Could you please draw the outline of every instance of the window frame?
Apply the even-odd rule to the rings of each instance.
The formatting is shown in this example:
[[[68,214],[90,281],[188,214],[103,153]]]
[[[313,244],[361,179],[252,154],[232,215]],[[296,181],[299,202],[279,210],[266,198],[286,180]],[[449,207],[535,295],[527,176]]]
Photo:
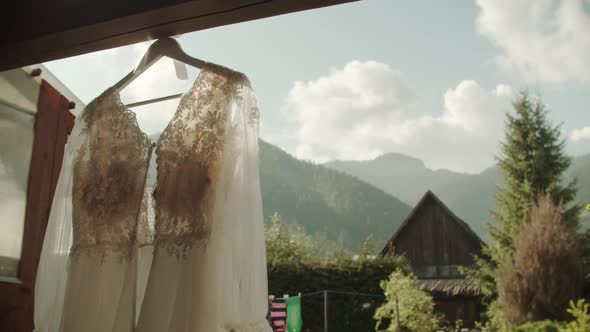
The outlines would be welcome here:
[[[26,206],[21,254],[17,276],[16,280],[0,280],[0,330],[8,332],[33,331],[34,290],[37,270],[53,197],[60,171],[67,138],[73,127],[75,117],[70,111],[70,102],[46,81],[42,80],[40,84],[39,95],[35,117],[33,143],[26,197]]]

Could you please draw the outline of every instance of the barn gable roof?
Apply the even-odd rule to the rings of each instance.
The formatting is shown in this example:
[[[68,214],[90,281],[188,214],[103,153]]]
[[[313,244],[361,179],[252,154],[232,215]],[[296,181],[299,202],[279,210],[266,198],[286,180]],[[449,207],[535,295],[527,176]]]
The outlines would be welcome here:
[[[411,221],[416,215],[425,205],[429,198],[433,199],[434,202],[438,205],[463,229],[471,236],[481,243],[483,243],[479,237],[469,226],[469,225],[451,211],[431,190],[428,190],[412,210],[402,223],[392,235],[386,242],[379,254],[381,256],[387,254],[388,250],[393,242],[398,238],[403,230]]]

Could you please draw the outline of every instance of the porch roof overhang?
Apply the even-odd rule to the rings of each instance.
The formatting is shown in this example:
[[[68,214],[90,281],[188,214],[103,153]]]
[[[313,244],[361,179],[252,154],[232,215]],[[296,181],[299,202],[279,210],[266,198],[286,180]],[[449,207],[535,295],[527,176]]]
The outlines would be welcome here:
[[[481,296],[481,287],[471,280],[463,278],[457,278],[455,279],[418,279],[418,286],[421,290],[432,293],[441,293],[447,296]]]
[[[357,1],[360,0],[99,0],[52,1],[32,0],[30,1],[5,1],[0,12],[0,71],[135,43],[184,33],[322,7]]]

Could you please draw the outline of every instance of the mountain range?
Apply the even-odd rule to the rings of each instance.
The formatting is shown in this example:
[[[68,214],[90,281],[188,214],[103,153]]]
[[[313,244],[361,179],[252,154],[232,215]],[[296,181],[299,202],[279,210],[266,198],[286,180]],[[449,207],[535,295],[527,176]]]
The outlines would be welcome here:
[[[401,223],[411,209],[409,205],[389,194],[351,175],[323,166],[299,160],[277,147],[260,140],[260,164],[261,186],[264,214],[267,222],[276,211],[285,221],[302,226],[307,233],[323,235],[326,239],[340,241],[352,249],[358,249],[364,240],[369,239],[380,246]]]
[[[261,188],[265,221],[269,223],[273,214],[278,213],[285,222],[301,226],[306,232],[330,240],[341,242],[355,251],[367,238],[379,246],[392,234],[403,221],[412,208],[427,190],[431,190],[456,214],[469,224],[471,228],[485,240],[484,221],[489,219],[489,212],[494,206],[494,195],[501,182],[501,176],[497,165],[477,174],[467,174],[444,170],[430,170],[421,160],[401,154],[387,153],[373,160],[363,161],[336,161],[320,164],[299,160],[277,147],[261,140],[259,146]],[[578,177],[580,203],[590,201],[590,154],[575,158],[566,177]],[[155,183],[155,163],[152,162],[147,184],[151,186]],[[584,224],[590,224],[590,213],[586,212]],[[151,135],[152,141],[156,141],[159,135]]]
[[[434,170],[427,168],[421,160],[401,154],[393,153],[387,153],[375,159],[366,161],[333,161],[325,164],[325,166],[353,175],[366,182],[373,185],[398,198],[411,206],[428,190],[432,191],[456,214],[466,222],[482,239],[486,240],[484,223],[490,219],[490,211],[494,211],[494,197],[498,187],[502,185],[502,178],[498,165],[491,167],[478,174],[468,174],[455,172],[447,170]],[[573,158],[572,164],[565,177],[566,181],[577,178],[578,184],[578,203],[584,204],[590,201],[590,154]],[[582,228],[586,229],[590,223],[590,215],[583,211],[581,223]]]

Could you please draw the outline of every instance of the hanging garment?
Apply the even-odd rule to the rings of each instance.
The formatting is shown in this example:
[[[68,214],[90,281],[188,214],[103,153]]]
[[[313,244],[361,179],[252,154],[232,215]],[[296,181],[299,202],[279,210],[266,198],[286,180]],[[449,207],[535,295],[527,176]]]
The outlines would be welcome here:
[[[269,316],[270,324],[274,332],[285,332],[287,324],[286,320],[287,318],[287,307],[285,298],[275,298],[269,303],[270,309]]]
[[[156,150],[157,160],[157,178],[154,196],[156,217],[153,260],[137,327],[137,332],[242,331],[269,331],[270,327],[265,319],[267,294],[266,265],[258,164],[258,129],[259,115],[254,94],[246,77],[239,73],[216,67],[203,70],[192,89],[181,99],[179,110],[161,136]]]
[[[293,296],[295,297],[290,297],[286,300],[287,312],[287,332],[301,332],[303,324],[301,312],[301,296]]]
[[[140,131],[133,113],[125,109],[115,94],[109,90],[90,103],[77,120],[72,133],[68,139],[63,164],[53,202],[38,269],[35,294],[35,330],[44,332],[71,331],[116,331],[127,332],[133,330],[134,324],[137,221],[143,195],[144,183],[151,144],[148,138]]]
[[[36,286],[35,320],[36,330],[46,332],[69,331],[126,332],[135,330],[164,332],[231,331],[270,331],[265,319],[267,288],[266,265],[258,168],[258,113],[255,96],[245,75],[208,63],[191,88],[182,96],[177,111],[156,144],[157,179],[153,199],[156,229],[149,226],[147,209],[149,197],[145,191],[146,174],[151,156],[151,142],[139,129],[133,113],[124,107],[114,89],[107,90],[90,104],[80,117],[69,140],[45,238]],[[153,246],[153,251],[138,247],[146,243]]]

